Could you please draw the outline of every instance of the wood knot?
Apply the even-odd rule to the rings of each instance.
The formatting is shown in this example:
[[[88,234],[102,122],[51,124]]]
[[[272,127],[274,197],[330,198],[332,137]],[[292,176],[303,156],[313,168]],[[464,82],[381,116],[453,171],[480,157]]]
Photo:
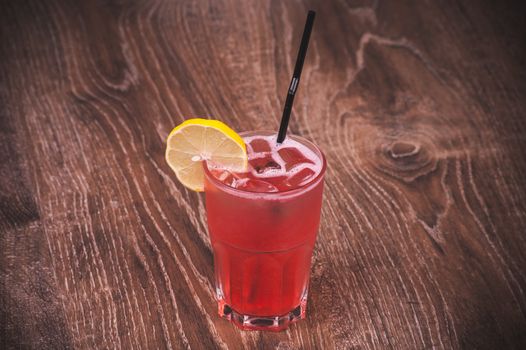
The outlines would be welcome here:
[[[402,141],[398,141],[400,142],[395,142],[390,145],[387,150],[389,155],[393,158],[401,158],[415,156],[419,153],[420,149],[420,144],[415,145],[415,144]]]
[[[376,153],[377,159],[376,167],[383,172],[400,179],[406,182],[410,182],[421,176],[425,175],[435,169],[436,165],[435,150],[433,144],[426,140],[417,138],[408,140],[404,138],[400,139],[392,139],[389,137],[377,145]]]
[[[433,111],[414,100],[406,98],[393,110],[387,111],[381,110],[377,113],[368,112],[366,109],[344,115],[345,119],[353,119],[347,143],[354,159],[361,164],[381,173],[408,183],[432,173],[436,170],[442,154],[443,143],[441,139],[441,133],[437,133],[437,125],[441,125],[434,121],[437,117]]]

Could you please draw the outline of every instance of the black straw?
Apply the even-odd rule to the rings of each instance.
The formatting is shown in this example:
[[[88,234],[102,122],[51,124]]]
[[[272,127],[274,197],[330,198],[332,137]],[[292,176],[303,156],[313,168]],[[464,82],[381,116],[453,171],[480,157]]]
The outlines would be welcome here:
[[[283,112],[280,126],[277,139],[278,144],[282,143],[285,139],[290,117],[293,103],[296,91],[297,91],[304,62],[315,17],[315,12],[310,10],[308,13],[298,53],[294,71],[289,87],[287,96]]]

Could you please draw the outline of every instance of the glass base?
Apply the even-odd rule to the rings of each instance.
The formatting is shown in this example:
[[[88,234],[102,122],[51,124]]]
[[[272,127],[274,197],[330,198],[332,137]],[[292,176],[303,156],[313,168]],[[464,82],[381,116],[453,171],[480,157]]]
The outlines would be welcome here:
[[[305,318],[306,312],[306,307],[307,297],[306,295],[300,300],[300,305],[284,315],[278,316],[263,316],[245,315],[234,310],[222,299],[218,299],[218,312],[220,316],[230,321],[239,328],[243,330],[261,330],[278,332],[287,329],[289,325],[297,321]]]

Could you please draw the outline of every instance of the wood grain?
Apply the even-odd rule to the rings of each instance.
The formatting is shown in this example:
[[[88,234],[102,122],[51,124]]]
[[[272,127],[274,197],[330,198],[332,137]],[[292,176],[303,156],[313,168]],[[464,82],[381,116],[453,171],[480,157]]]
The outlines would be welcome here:
[[[474,3],[447,1],[242,1],[238,0],[180,1],[2,1],[0,15],[0,348],[171,349],[509,349],[526,347],[526,180],[526,77],[524,5],[483,1]],[[237,130],[277,129],[306,11],[314,8],[318,14],[289,129],[312,140],[325,151],[329,164],[320,231],[313,262],[307,319],[278,334],[239,331],[217,316],[213,293],[213,258],[207,234],[203,195],[188,191],[178,183],[163,159],[165,137],[174,125],[191,116],[209,116],[223,120]]]

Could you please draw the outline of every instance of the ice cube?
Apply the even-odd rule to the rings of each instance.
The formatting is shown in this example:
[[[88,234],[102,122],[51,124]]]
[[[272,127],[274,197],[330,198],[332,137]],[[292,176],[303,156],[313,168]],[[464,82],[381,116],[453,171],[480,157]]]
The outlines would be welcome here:
[[[255,153],[264,152],[271,152],[271,147],[267,141],[263,139],[253,139],[253,140],[249,142],[250,147],[251,147],[253,152]]]
[[[256,192],[267,192],[265,193],[274,192],[278,192],[277,188],[268,182],[261,180],[248,178],[239,179],[234,181],[234,187],[238,189],[247,191]]]
[[[250,166],[254,176],[258,176],[268,174],[273,174],[278,173],[281,167],[276,160],[274,160],[270,155],[264,158],[252,159],[250,162]]]
[[[293,147],[285,147],[278,149],[278,153],[280,157],[281,157],[285,164],[286,170],[288,171],[298,163],[306,163],[313,164],[312,160],[306,158],[304,154],[298,149]]]
[[[290,189],[301,187],[311,181],[313,177],[316,173],[313,169],[307,166],[301,166],[295,168],[300,170],[295,172],[284,181],[283,184],[286,187]]]
[[[229,186],[232,186],[233,182],[234,182],[235,178],[232,173],[224,169],[217,168],[215,169],[211,168],[210,171],[215,178],[216,178],[223,183]]]

